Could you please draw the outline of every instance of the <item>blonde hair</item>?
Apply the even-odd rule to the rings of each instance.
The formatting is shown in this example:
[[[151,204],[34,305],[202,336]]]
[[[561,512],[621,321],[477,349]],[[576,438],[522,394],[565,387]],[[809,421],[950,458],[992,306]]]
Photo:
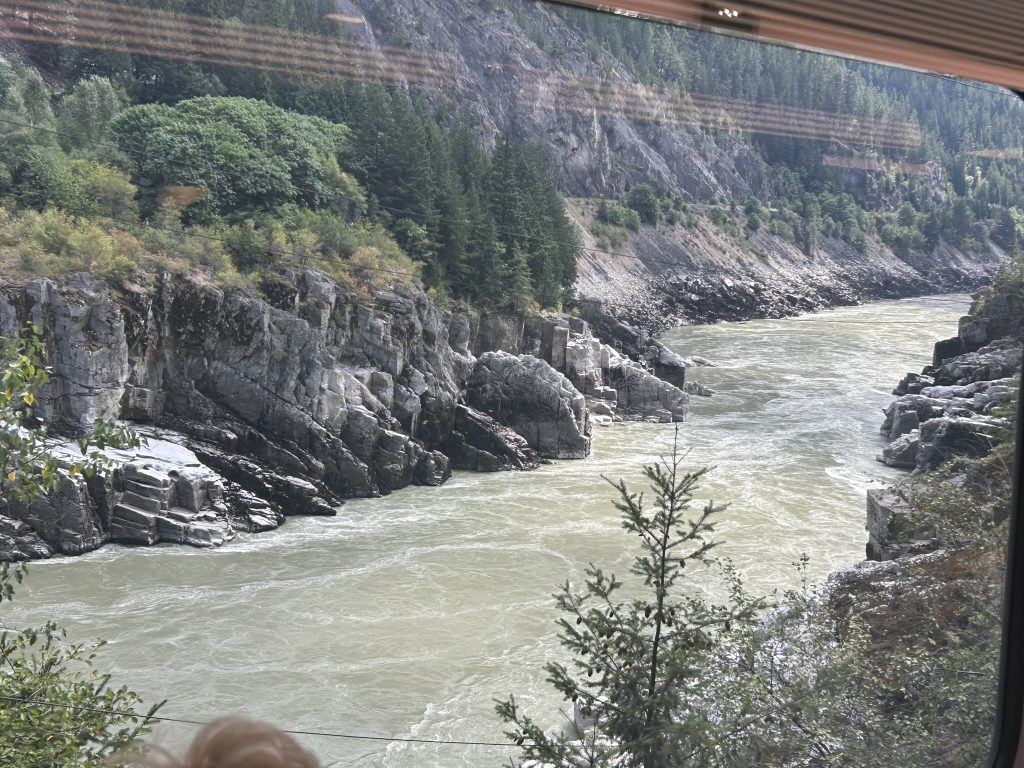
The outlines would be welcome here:
[[[292,737],[270,724],[245,718],[229,717],[218,719],[205,726],[195,737],[183,757],[177,758],[162,750],[142,748],[118,754],[111,762],[111,766],[140,766],[144,768],[319,768],[318,763],[312,754],[300,746]]]

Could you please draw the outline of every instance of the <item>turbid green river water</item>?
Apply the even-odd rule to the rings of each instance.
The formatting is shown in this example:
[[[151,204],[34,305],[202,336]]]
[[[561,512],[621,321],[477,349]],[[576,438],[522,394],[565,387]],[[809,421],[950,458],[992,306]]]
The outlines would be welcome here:
[[[634,544],[622,530],[601,475],[637,480],[639,467],[672,447],[672,425],[627,424],[595,429],[592,458],[559,462],[530,473],[456,474],[443,488],[408,488],[384,499],[352,501],[334,518],[293,518],[277,532],[239,538],[216,552],[166,546],[138,550],[112,546],[80,558],[36,564],[3,618],[14,627],[56,618],[78,639],[107,638],[97,663],[152,700],[167,699],[162,715],[200,720],[228,713],[244,713],[288,728],[407,738],[502,741],[491,699],[514,692],[528,710],[557,724],[559,702],[544,682],[543,663],[558,654],[551,592],[591,560],[625,576]],[[816,580],[863,557],[865,488],[899,477],[873,459],[883,445],[877,429],[892,387],[903,374],[929,363],[933,341],[953,335],[968,299],[950,296],[869,304],[797,318],[675,329],[663,340],[680,353],[705,355],[719,365],[690,372],[718,393],[711,399],[693,398],[690,419],[679,431],[693,464],[716,466],[701,496],[732,503],[720,525],[721,554],[733,558],[754,592],[794,585],[793,561],[806,551]],[[509,749],[304,737],[326,766],[498,766]],[[157,742],[174,745],[189,737],[190,726],[164,724],[154,734]]]

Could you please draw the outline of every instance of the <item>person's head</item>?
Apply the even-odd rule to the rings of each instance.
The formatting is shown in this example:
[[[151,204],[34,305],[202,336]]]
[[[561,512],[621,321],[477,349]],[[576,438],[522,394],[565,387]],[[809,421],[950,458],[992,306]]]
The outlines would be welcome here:
[[[316,759],[290,736],[272,725],[254,720],[230,717],[219,719],[205,726],[196,736],[182,757],[175,757],[161,750],[151,749],[126,753],[116,757],[112,766],[141,766],[145,768],[319,768]]]

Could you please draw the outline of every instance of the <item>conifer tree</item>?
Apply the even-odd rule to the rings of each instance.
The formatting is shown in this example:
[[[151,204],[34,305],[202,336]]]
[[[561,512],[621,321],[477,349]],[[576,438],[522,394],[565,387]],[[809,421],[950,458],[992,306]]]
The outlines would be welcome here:
[[[725,569],[730,598],[720,605],[682,591],[683,578],[702,565],[712,565],[714,518],[724,507],[710,502],[691,512],[697,490],[708,468],[688,472],[683,466],[686,456],[674,443],[672,455],[642,470],[653,494],[650,500],[628,489],[624,482],[613,483],[624,529],[639,538],[640,550],[630,572],[640,580],[641,596],[630,600],[619,596],[624,583],[592,564],[587,568],[582,592],[566,582],[555,597],[563,616],[558,620],[560,642],[572,655],[571,663],[551,662],[547,666],[548,679],[575,709],[562,735],[551,735],[542,724],[520,710],[514,696],[497,704],[497,714],[509,726],[508,737],[523,748],[523,759],[553,766],[614,766],[624,768],[666,768],[699,764],[714,747],[716,724],[698,693],[711,656],[724,638],[752,621],[765,604],[747,597],[736,574]]]

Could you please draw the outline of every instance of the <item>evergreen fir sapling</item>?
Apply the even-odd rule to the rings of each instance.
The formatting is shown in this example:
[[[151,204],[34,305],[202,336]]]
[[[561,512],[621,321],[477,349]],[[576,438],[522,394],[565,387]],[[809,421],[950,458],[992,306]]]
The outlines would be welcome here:
[[[710,501],[697,511],[692,509],[695,494],[708,469],[685,471],[677,433],[671,455],[643,469],[654,499],[630,491],[624,482],[612,483],[619,497],[614,506],[622,513],[623,528],[639,538],[641,550],[630,571],[641,580],[643,598],[622,599],[618,592],[625,584],[592,563],[586,570],[584,590],[578,591],[567,582],[555,597],[564,617],[559,619],[559,641],[573,655],[570,663],[553,662],[547,665],[548,679],[576,710],[563,734],[551,735],[540,723],[521,711],[514,697],[496,703],[497,714],[510,727],[506,735],[521,747],[524,760],[550,766],[614,766],[650,768],[701,764],[717,750],[716,741],[724,725],[716,719],[711,701],[702,692],[709,670],[722,668],[710,663],[729,636],[752,624],[766,603],[747,596],[737,575],[729,566],[723,570],[730,598],[721,605],[682,591],[682,579],[698,565],[712,566],[718,563],[712,556],[714,517],[725,508]]]

